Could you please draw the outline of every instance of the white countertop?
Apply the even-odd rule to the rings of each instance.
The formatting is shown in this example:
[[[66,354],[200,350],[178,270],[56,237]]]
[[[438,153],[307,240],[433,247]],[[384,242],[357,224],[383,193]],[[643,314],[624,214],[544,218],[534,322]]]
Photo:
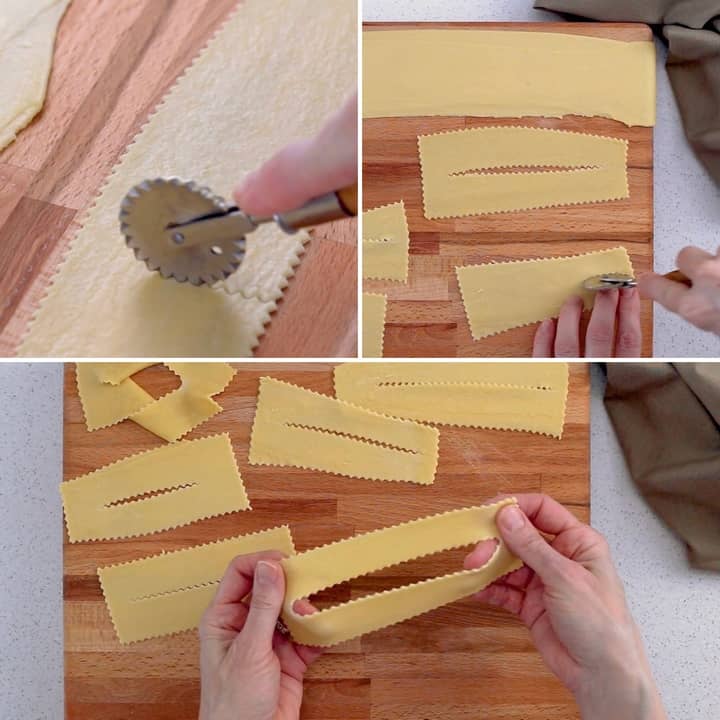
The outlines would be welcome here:
[[[3,720],[57,720],[63,713],[62,560],[62,516],[57,488],[62,476],[62,368],[53,364],[0,364],[0,537],[3,577],[0,605],[0,676],[0,706]],[[686,563],[684,550],[644,504],[629,479],[618,446],[602,407],[602,378],[596,371],[593,378],[592,431],[592,484],[593,524],[607,536],[626,586],[630,605],[640,626],[670,717],[697,720],[716,720],[720,715],[720,686],[717,682],[717,669],[720,665],[720,619],[717,610],[720,575],[691,570]]]
[[[675,101],[664,66],[666,50],[658,41],[658,118],[655,135],[655,269],[662,273],[676,268],[675,259],[680,249],[691,244],[715,253],[720,245],[720,192],[698,161],[686,142]],[[544,21],[561,19],[557,14],[532,9],[532,0],[363,0],[363,20],[368,21]],[[687,357],[720,357],[720,339],[697,329],[656,305],[654,327],[654,356],[660,358]]]

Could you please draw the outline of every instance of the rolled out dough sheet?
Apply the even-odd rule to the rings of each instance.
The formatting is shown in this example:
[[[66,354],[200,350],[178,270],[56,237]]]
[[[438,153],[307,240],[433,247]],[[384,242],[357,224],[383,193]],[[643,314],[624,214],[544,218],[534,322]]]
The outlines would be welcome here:
[[[237,466],[229,435],[221,434],[164,446],[128,457],[83,476],[61,483],[60,487],[70,542],[121,538],[147,534],[185,525],[198,520],[251,508]]]
[[[376,208],[363,213],[363,277],[368,278],[394,280],[407,283],[408,269],[409,233],[403,200],[395,203]]]
[[[653,42],[626,42],[572,34],[526,31],[458,29],[383,30],[366,30],[363,35],[363,117],[446,116],[516,117],[531,116],[561,117],[566,115],[599,116],[618,120],[628,125],[654,126],[655,122],[655,50]]]
[[[130,419],[156,435],[170,442],[178,439],[223,409],[212,397],[226,389],[236,371],[227,363],[165,363],[166,367],[181,378],[181,386],[157,400],[131,379],[132,375],[154,363],[76,363],[76,376],[79,394],[89,430],[94,430]]]
[[[287,143],[314,134],[352,91],[357,79],[357,3],[353,0],[322,2],[315,0],[244,0],[175,85],[128,148],[110,176],[75,237],[19,349],[18,355],[73,357],[238,357],[251,355],[302,253],[307,234],[286,235],[274,224],[266,224],[248,236],[246,258],[226,288],[195,287],[163,279],[136,260],[123,241],[117,218],[121,201],[132,185],[150,177],[171,176],[192,179],[228,199],[235,185]]]
[[[465,310],[473,336],[476,340],[508,330],[557,316],[563,303],[573,295],[582,296],[586,310],[591,308],[594,301],[594,293],[583,290],[582,283],[588,278],[599,274],[612,272],[634,274],[628,253],[623,246],[612,249],[565,257],[537,259],[459,267],[456,270]]]
[[[439,435],[436,429],[410,421],[390,418],[330,397],[268,377],[260,378],[258,403],[250,441],[249,460],[252,465],[287,465],[334,473],[356,478],[413,482],[427,485],[433,482],[437,464]]]
[[[283,560],[286,579],[286,591],[282,618],[296,642],[319,646],[330,646],[405,620],[477,592],[499,578],[522,566],[522,562],[512,555],[502,540],[495,522],[496,513],[502,507],[517,502],[513,497],[491,505],[461,509],[356,536],[298,554]],[[498,539],[498,544],[494,554],[482,568],[461,571],[363,597],[305,616],[297,615],[293,609],[294,602],[340,583],[413,559],[490,539]]]
[[[0,151],[14,141],[18,133],[29,124],[43,106],[52,63],[53,53],[58,26],[71,0],[3,0],[0,10],[0,65],[2,72],[0,83]]]
[[[362,321],[363,343],[363,358],[383,358],[384,331],[386,308],[386,296],[382,294],[368,293],[363,293]]]
[[[289,527],[283,526],[253,534],[235,537],[168,553],[164,553],[127,563],[99,568],[98,574],[110,615],[120,642],[124,644],[193,629],[197,627],[204,612],[212,600],[229,563],[238,555],[276,549],[287,555],[295,554],[294,546]]]
[[[335,367],[334,381],[337,398],[383,414],[425,422],[506,430],[521,430],[562,437],[568,388],[568,365],[564,363],[548,363],[464,362],[460,363],[348,363]]]
[[[418,137],[423,183],[424,212],[427,218],[455,217],[475,214],[504,212],[615,200],[629,197],[627,174],[627,144],[625,140],[582,133],[527,127],[485,127]]]

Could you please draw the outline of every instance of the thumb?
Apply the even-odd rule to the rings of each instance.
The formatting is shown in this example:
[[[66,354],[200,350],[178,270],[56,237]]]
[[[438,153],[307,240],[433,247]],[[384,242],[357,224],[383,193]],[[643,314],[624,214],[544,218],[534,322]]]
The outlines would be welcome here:
[[[538,575],[545,585],[556,584],[566,576],[570,561],[551,547],[540,534],[520,508],[514,504],[501,509],[497,517],[497,523],[504,541],[510,550]]]
[[[262,651],[271,650],[276,624],[280,614],[285,592],[285,579],[281,566],[275,562],[261,560],[256,565],[249,611],[242,632],[243,638],[254,648]]]

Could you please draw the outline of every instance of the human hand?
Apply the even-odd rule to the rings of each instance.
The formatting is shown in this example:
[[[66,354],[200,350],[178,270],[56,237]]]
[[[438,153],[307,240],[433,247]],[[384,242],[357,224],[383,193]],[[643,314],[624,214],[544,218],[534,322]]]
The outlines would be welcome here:
[[[578,357],[639,357],[641,353],[642,334],[640,320],[640,297],[636,288],[619,290],[605,290],[596,293],[594,305],[583,344],[580,331],[583,308],[583,300],[578,296],[570,297],[562,307],[558,320],[549,319],[542,322],[535,334],[533,348],[533,358],[561,357],[565,358]]]
[[[276,629],[285,593],[285,577],[279,561],[283,556],[278,552],[264,552],[236,557],[230,564],[218,588],[215,598],[205,613],[200,625],[201,706],[199,720],[298,720],[302,701],[303,677],[308,667],[322,652],[318,649],[296,644]],[[301,614],[308,614],[315,609],[305,601],[297,601],[293,608]],[[243,601],[252,592],[249,604]]]
[[[691,289],[683,284],[654,273],[645,274],[639,278],[638,286],[642,295],[651,299],[701,329],[720,334],[720,254],[714,255],[695,247],[685,247],[677,257],[677,266],[693,283]]]
[[[358,168],[357,123],[357,94],[354,94],[328,121],[314,138],[298,141],[280,151],[261,167],[247,176],[234,193],[234,198],[238,206],[251,215],[266,216],[299,208],[313,198],[348,187],[357,181]]]
[[[498,527],[507,545],[526,565],[494,583],[476,595],[477,599],[502,607],[519,616],[530,632],[532,639],[548,667],[575,696],[584,720],[606,720],[611,717],[637,720],[666,720],[637,628],[626,604],[623,587],[612,562],[607,543],[599,533],[582,523],[560,504],[545,495],[531,494],[518,496],[519,506],[504,507],[497,514]],[[490,552],[487,541],[477,546],[465,559],[465,569],[480,568],[487,560]],[[548,543],[539,532],[554,536]]]

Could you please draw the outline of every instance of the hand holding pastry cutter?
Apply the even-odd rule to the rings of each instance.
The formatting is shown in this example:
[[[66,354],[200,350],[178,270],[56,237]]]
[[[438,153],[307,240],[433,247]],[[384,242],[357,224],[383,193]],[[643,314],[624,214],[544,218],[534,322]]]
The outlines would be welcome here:
[[[583,286],[585,290],[594,292],[613,289],[619,289],[636,287],[637,283],[636,279],[630,275],[619,273],[608,273],[602,275],[594,276],[584,281]],[[692,281],[679,270],[676,270],[664,275],[664,277],[692,288]]]
[[[316,198],[299,209],[266,217],[253,217],[215,195],[207,188],[175,178],[159,178],[143,182],[131,189],[122,202],[120,212],[121,232],[138,260],[145,262],[149,270],[159,272],[162,277],[196,285],[213,284],[228,277],[240,267],[245,255],[245,236],[265,223],[274,222],[286,233],[291,234],[301,229],[352,216],[357,215],[357,186]]]

